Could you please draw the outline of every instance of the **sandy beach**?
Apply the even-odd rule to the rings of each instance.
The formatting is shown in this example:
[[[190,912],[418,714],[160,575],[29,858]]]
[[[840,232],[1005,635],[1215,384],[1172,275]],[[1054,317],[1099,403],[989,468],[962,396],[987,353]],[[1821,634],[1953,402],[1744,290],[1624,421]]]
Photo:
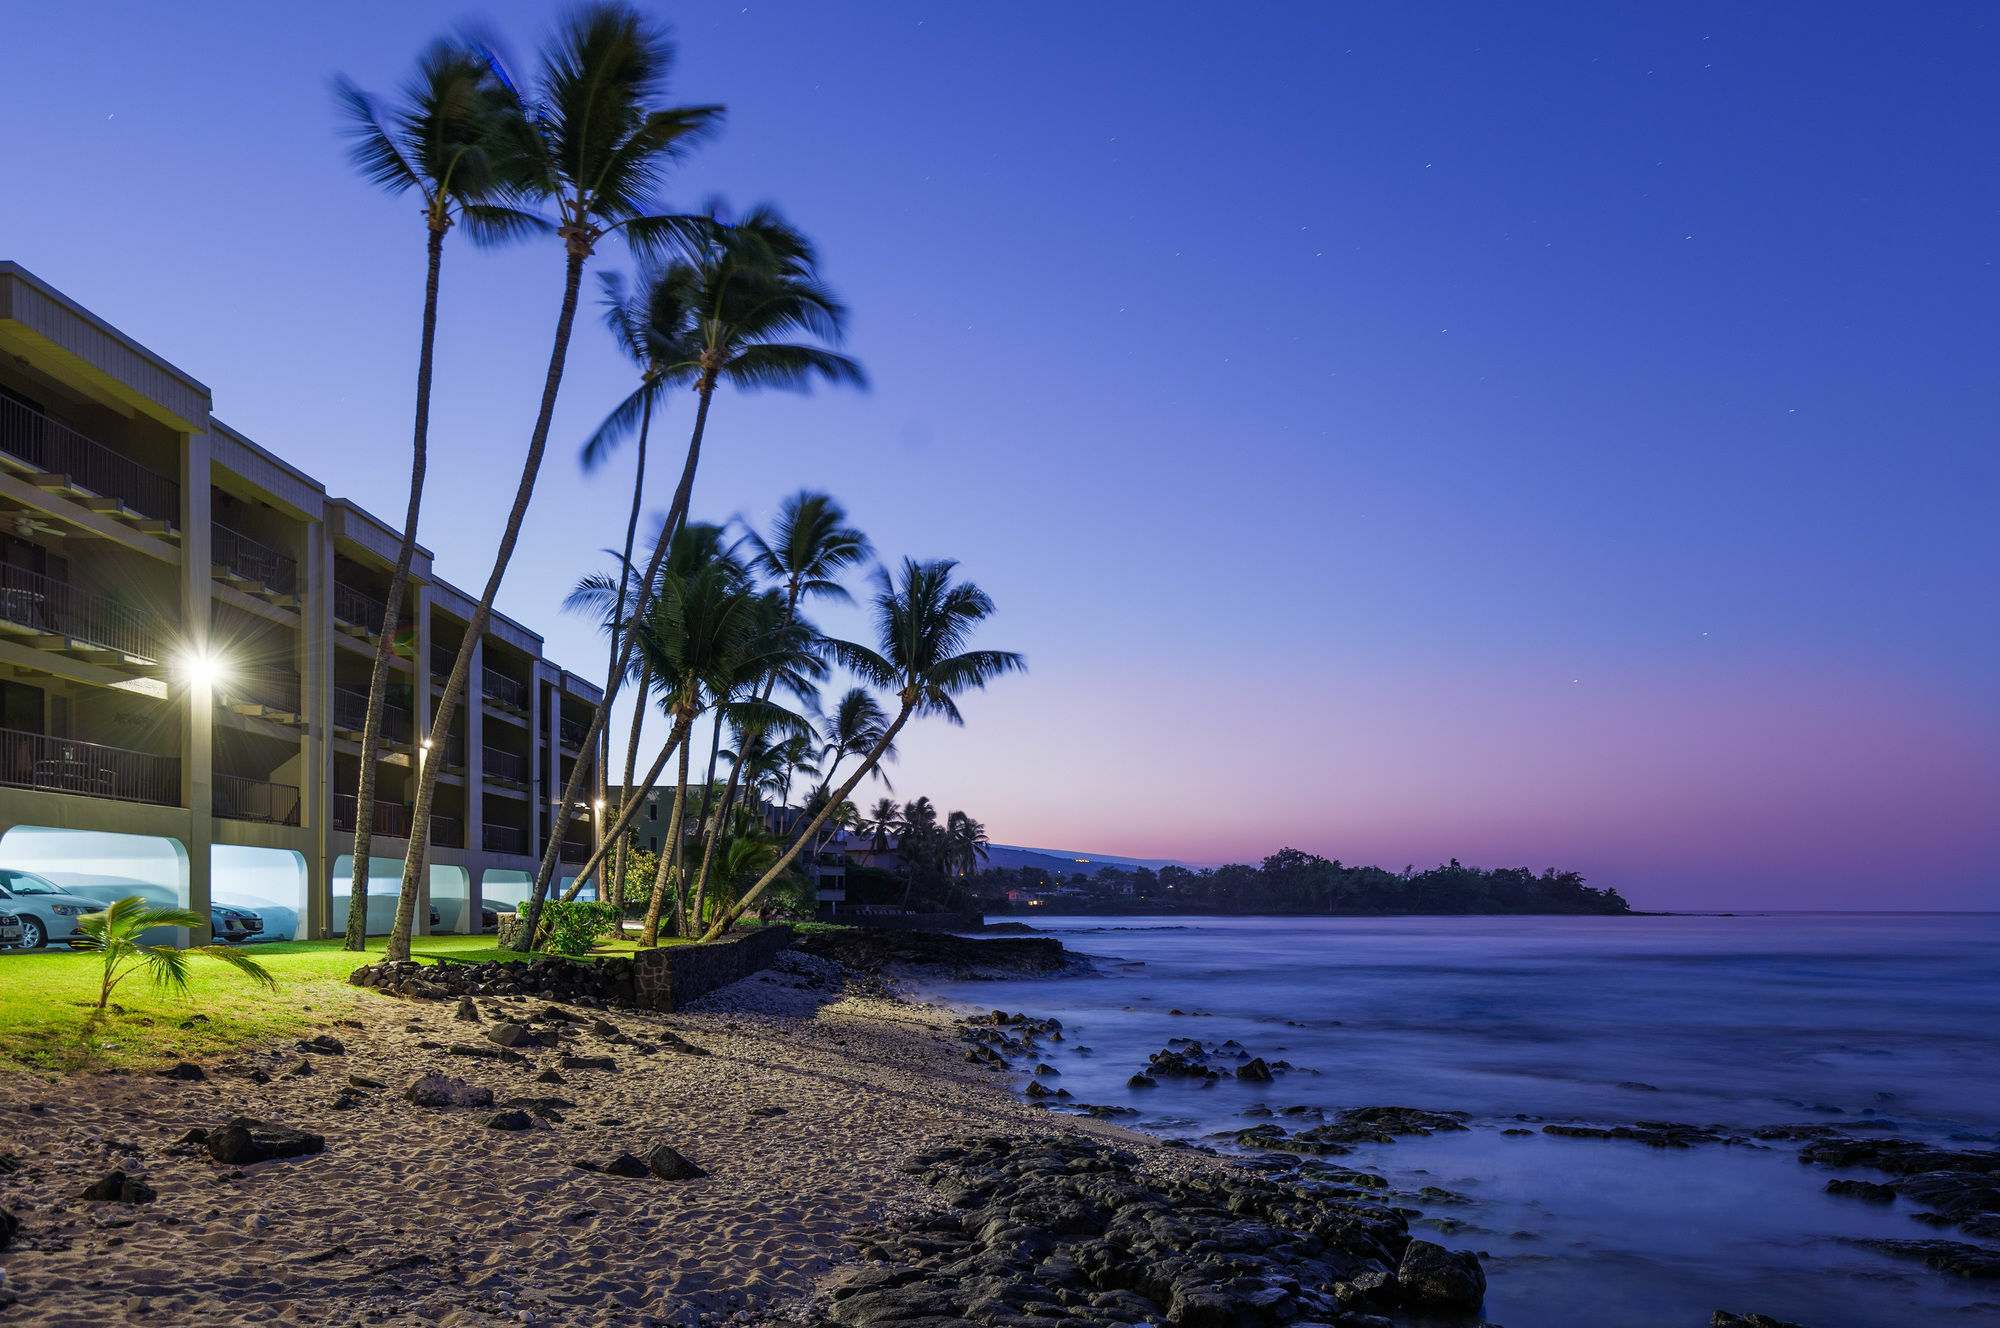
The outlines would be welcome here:
[[[479,1024],[456,1018],[454,1005],[343,991],[313,1012],[345,1053],[303,1052],[291,1041],[208,1064],[200,1083],[145,1074],[0,1077],[0,1152],[16,1160],[0,1188],[20,1227],[6,1256],[0,1320],[27,1325],[172,1324],[633,1324],[798,1315],[850,1250],[845,1232],[938,1206],[898,1162],[969,1131],[1112,1141],[1150,1155],[1168,1151],[1110,1124],[1038,1112],[1011,1094],[1005,1077],[966,1062],[949,1015],[827,961],[793,951],[772,967],[671,1016],[579,1010],[569,1036],[512,1064],[449,1054],[451,1046],[484,1045],[497,1015],[525,1016],[548,1002],[482,999]],[[231,1167],[176,1139],[242,1115],[325,1135],[319,1155]],[[666,1144],[707,1172],[699,1179],[627,1178],[582,1168]],[[493,1091],[495,1108],[429,1108],[405,1101],[406,1086],[432,1071]],[[154,1188],[157,1200],[138,1204],[83,1200],[81,1191],[116,1168]],[[529,1130],[492,1129],[484,1121],[511,1104],[538,1111]],[[570,1056],[610,1058],[617,1068],[555,1070],[563,1082],[540,1081]],[[587,1031],[600,1016],[622,1037]],[[671,1034],[711,1054],[677,1052]],[[385,1087],[345,1088],[353,1075]]]

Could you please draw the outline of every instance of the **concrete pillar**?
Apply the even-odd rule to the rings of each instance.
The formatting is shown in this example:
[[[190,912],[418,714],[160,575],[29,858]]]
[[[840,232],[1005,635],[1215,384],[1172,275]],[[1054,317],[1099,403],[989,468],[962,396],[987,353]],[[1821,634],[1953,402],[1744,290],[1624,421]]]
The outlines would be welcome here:
[[[431,726],[432,704],[429,653],[431,639],[429,587],[412,578],[408,585],[409,613],[405,620],[413,630],[411,670],[412,683],[413,771],[420,780],[427,762],[444,759],[446,745],[426,748]],[[430,861],[436,861],[433,852],[422,875],[413,934],[430,935]],[[428,826],[421,829],[412,825],[412,834],[423,833],[428,837]]]
[[[211,940],[210,916],[213,827],[212,763],[213,759],[214,689],[205,670],[191,675],[183,662],[182,681],[187,708],[182,762],[184,799],[188,811],[189,909],[204,919],[204,925],[190,930],[189,942],[204,945]],[[210,638],[212,586],[210,436],[205,432],[183,436],[182,509],[182,588],[186,651],[193,655],[213,658],[214,646]]]
[[[301,826],[308,832],[307,897],[299,934],[302,939],[327,937],[331,927],[332,874],[337,851],[333,844],[332,797],[335,792],[331,735],[331,547],[323,521],[307,524],[302,552],[300,622],[301,697],[304,747]]]
[[[483,765],[483,708],[481,700],[483,657],[483,642],[468,639],[460,649],[472,651],[464,700],[466,715],[466,786],[467,844],[470,851],[484,852]]]
[[[547,808],[560,791],[560,785],[550,787],[552,772],[546,769],[543,754],[547,737],[545,726],[547,708],[542,704],[543,690],[539,661],[531,661],[529,668],[529,698],[528,737],[530,772],[528,805],[530,818],[529,835],[529,854],[538,860],[547,849],[542,827]]]

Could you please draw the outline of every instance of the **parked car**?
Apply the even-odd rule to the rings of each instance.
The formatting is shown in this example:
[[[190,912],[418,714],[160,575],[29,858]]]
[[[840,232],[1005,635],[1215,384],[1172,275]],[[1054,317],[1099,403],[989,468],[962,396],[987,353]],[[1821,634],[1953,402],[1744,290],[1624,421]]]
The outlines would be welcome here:
[[[11,948],[20,944],[24,934],[23,921],[16,915],[0,911],[0,948]]]
[[[67,899],[83,905],[82,912],[95,912],[124,897],[136,895],[155,908],[180,908],[178,892],[168,887],[142,882],[121,882],[70,887],[66,891],[43,878],[34,877],[45,889],[62,892]],[[266,924],[255,911],[230,906],[211,905],[211,927],[216,940],[239,943],[260,937]],[[73,924],[64,930],[47,932],[45,939],[66,940],[76,931]],[[0,871],[0,875],[32,876],[32,873]],[[14,903],[17,910],[21,901],[17,898]]]
[[[67,943],[73,935],[80,935],[75,920],[85,914],[103,910],[104,902],[76,894],[34,873],[13,869],[0,869],[0,907],[19,918],[22,933],[17,943],[23,949],[40,949],[53,940]]]

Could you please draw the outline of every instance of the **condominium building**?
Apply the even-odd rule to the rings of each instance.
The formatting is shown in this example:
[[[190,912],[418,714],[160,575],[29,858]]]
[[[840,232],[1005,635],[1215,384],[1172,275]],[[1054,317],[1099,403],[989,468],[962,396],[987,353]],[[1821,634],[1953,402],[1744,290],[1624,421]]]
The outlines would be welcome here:
[[[577,761],[599,688],[545,659],[539,635],[497,614],[478,640],[465,639],[476,599],[435,578],[429,552],[418,550],[395,638],[382,744],[371,754],[360,747],[368,684],[400,533],[213,417],[209,390],[16,264],[0,261],[0,866],[32,870],[64,884],[170,890],[199,915],[242,898],[280,933],[323,937],[344,927],[355,816],[371,818],[377,893],[392,892],[405,850],[420,761],[440,762],[422,928],[477,931],[485,908],[517,902],[549,841],[555,802]],[[455,656],[469,649],[471,686],[441,751],[421,747]],[[571,822],[560,860],[581,863],[594,833],[587,806]],[[378,762],[373,806],[355,806],[361,761]],[[388,899],[370,906],[371,931],[387,929]]]

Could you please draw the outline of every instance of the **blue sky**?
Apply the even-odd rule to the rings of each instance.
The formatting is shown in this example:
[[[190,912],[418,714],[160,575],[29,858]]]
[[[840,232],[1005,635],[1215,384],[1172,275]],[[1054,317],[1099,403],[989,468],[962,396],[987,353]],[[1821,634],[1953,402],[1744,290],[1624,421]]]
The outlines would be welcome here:
[[[819,241],[874,391],[719,400],[695,503],[700,514],[763,513],[801,484],[833,491],[889,555],[954,556],[1001,604],[988,643],[1026,651],[1033,670],[967,705],[969,728],[913,731],[895,785],[982,817],[997,840],[1209,861],[1255,857],[1289,843],[1352,861],[1571,865],[1649,905],[1999,906],[2000,707],[1995,704],[1996,354],[1995,16],[1986,6],[1603,6],[659,5],[681,42],[676,100],[728,104],[728,128],[676,181],[676,202],[773,200]],[[383,515],[401,512],[423,240],[412,204],[371,193],[344,163],[326,86],[335,71],[388,91],[424,40],[476,15],[508,34],[523,65],[554,8],[357,4],[297,14],[248,5],[46,5],[11,17],[0,248],[211,385],[219,416]],[[431,492],[422,533],[446,576],[475,587],[484,573],[532,417],[562,275],[553,245],[486,254],[458,244],[446,260]],[[573,446],[630,385],[594,323],[578,339],[537,506],[500,603],[580,671],[601,669],[595,638],[555,604],[622,519],[619,471],[581,477]]]

